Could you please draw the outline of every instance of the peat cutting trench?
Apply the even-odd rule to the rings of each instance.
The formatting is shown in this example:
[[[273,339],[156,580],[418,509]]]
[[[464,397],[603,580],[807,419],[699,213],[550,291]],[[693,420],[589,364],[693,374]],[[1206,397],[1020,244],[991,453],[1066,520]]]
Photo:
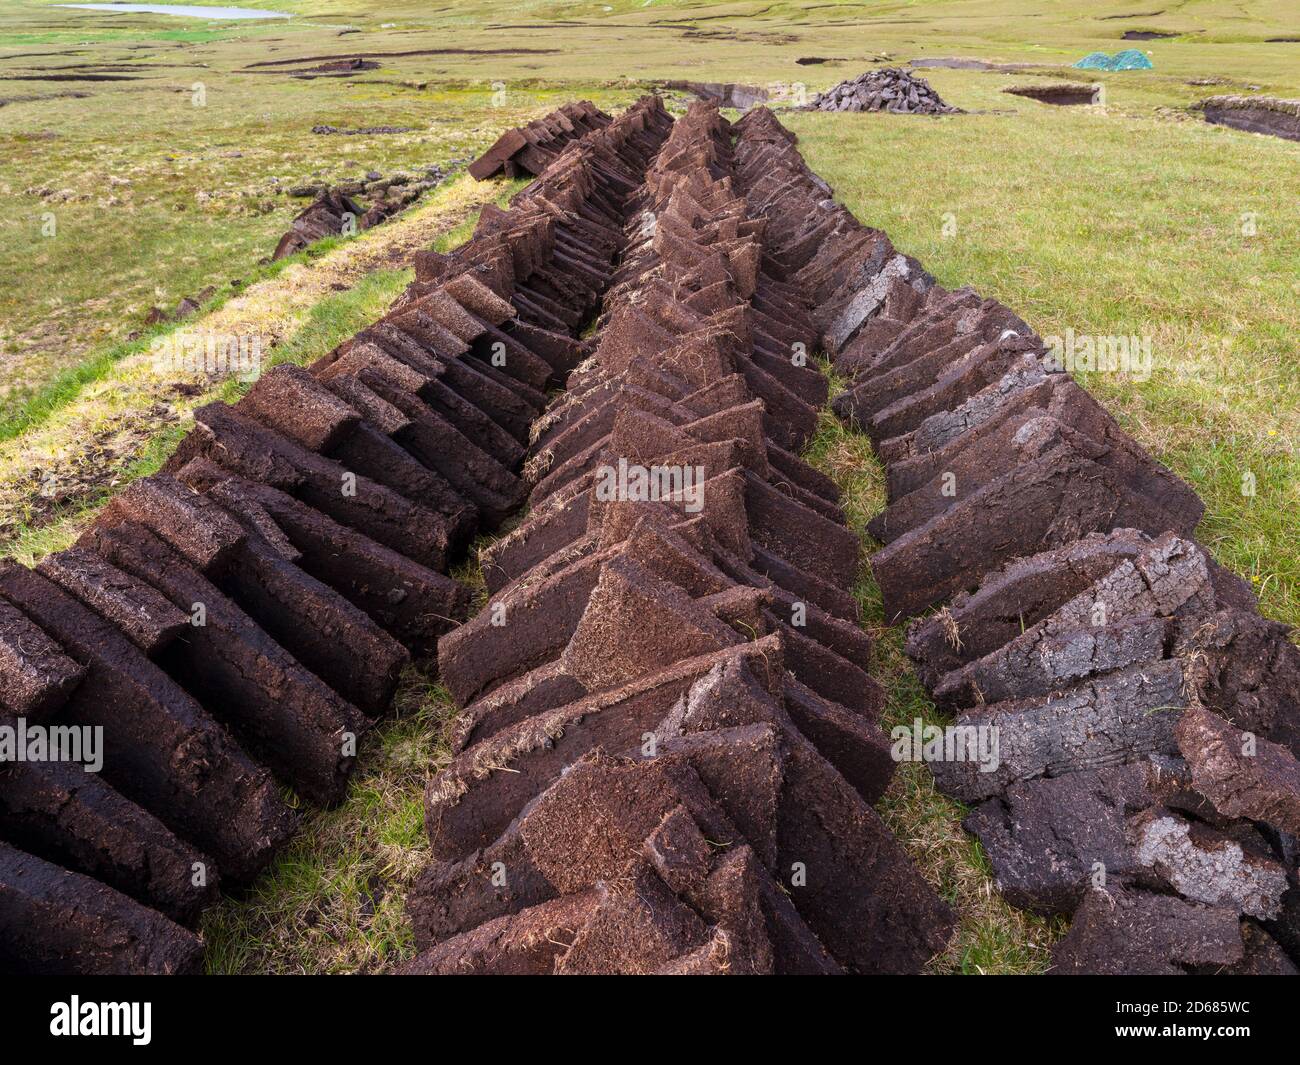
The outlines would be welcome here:
[[[103,727],[103,772],[51,761],[16,762],[0,772],[0,969],[16,972],[191,972],[203,966],[196,921],[222,888],[248,885],[296,830],[281,785],[324,807],[345,795],[358,735],[384,714],[409,662],[435,672],[458,706],[452,762],[429,782],[424,806],[432,858],[407,900],[418,951],[409,973],[913,973],[946,947],[956,921],[874,810],[897,766],[853,591],[862,558],[833,482],[800,459],[824,406],[870,438],[887,470],[889,505],[869,526],[884,547],[869,559],[891,623],[915,616],[906,647],[928,692],[955,719],[932,762],[938,787],[965,803],[1006,899],[1031,912],[1074,916],[1052,959],[1060,972],[1295,972],[1300,943],[1296,837],[1300,832],[1300,650],[1192,537],[1204,508],[1192,490],[1144,451],[1065,371],[1018,315],[968,289],[950,291],[839,205],[765,106],[731,124],[703,100],[676,122],[652,95],[615,118],[579,103],[502,137],[470,172],[537,175],[506,209],[485,208],[472,238],[451,254],[418,253],[415,280],[384,316],[310,368],[274,367],[236,405],[208,405],[165,469],[121,492],[75,545],[30,569],[0,562],[0,725]],[[470,619],[470,589],[447,575],[477,536],[519,522],[478,553],[489,599]],[[850,383],[832,401],[818,352]]]

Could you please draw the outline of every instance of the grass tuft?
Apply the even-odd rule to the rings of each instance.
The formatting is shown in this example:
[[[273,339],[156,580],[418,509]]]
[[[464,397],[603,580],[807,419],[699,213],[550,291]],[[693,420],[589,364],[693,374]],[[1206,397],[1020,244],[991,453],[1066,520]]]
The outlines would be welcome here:
[[[406,894],[430,858],[422,815],[425,781],[451,758],[445,732],[456,711],[447,693],[413,669],[404,678],[394,715],[362,739],[355,773],[346,799],[336,810],[307,812],[301,831],[249,890],[236,897],[227,896],[204,916],[202,932],[207,945],[207,971],[220,974],[376,973],[412,956],[415,947],[405,911]]]
[[[1040,973],[1050,964],[1050,946],[1064,930],[1063,923],[1043,920],[1012,908],[998,895],[983,847],[960,827],[967,808],[937,792],[932,773],[923,763],[901,763],[892,783],[877,809],[935,891],[958,912],[958,928],[948,950],[929,964],[931,973]],[[843,493],[841,504],[853,529],[864,539],[863,562],[853,593],[861,608],[861,625],[871,635],[874,646],[872,676],[884,686],[887,702],[880,722],[886,733],[898,726],[951,724],[951,717],[938,712],[920,684],[903,650],[905,627],[885,624],[880,592],[868,565],[868,552],[878,546],[865,531],[866,522],[885,506],[884,471],[866,436],[849,429],[827,409],[822,410],[816,433],[802,457],[835,481]],[[822,368],[831,380],[832,395],[842,390],[843,383],[824,362]]]

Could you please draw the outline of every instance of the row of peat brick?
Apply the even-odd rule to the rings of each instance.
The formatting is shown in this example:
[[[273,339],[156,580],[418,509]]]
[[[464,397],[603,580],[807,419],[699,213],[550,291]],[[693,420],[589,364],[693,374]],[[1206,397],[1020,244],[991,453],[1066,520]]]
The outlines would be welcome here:
[[[481,181],[500,175],[513,179],[527,175],[540,176],[569,142],[604,127],[612,121],[611,117],[587,100],[564,105],[555,111],[522,127],[512,128],[501,135],[468,169],[472,176]]]
[[[387,709],[407,663],[433,664],[438,638],[467,614],[469,592],[445,574],[476,532],[491,528],[521,504],[527,492],[519,468],[547,394],[586,353],[577,335],[599,304],[623,241],[624,206],[672,123],[659,101],[648,97],[617,118],[593,123],[552,158],[544,176],[503,210],[485,210],[472,239],[451,255],[421,253],[415,281],[387,314],[308,369],[279,365],[262,376],[239,403],[200,408],[192,431],[160,473],[133,484],[111,501],[75,545],[32,568],[0,563],[0,723],[11,729],[103,729],[102,772],[63,762],[17,760],[0,770],[0,969],[22,973],[188,972],[201,967],[202,943],[192,930],[221,887],[247,884],[291,836],[299,817],[278,784],[310,803],[331,806],[343,797],[360,735]]]
[[[414,973],[892,973],[917,971],[947,943],[954,919],[873,809],[896,769],[880,725],[883,692],[867,673],[872,650],[851,591],[860,569],[860,539],[847,527],[835,484],[796,456],[813,435],[829,385],[807,359],[817,335],[810,305],[782,267],[788,247],[748,197],[760,175],[740,164],[731,128],[714,105],[700,102],[677,122],[628,208],[627,241],[586,360],[534,429],[524,473],[530,490],[527,518],[480,554],[490,599],[477,616],[439,641],[440,676],[460,707],[453,760],[427,787],[426,817],[433,858],[407,903],[420,952],[406,969]]]
[[[1238,972],[1295,973],[1300,954],[1300,846],[1300,655],[1285,626],[1263,619],[1252,591],[1191,538],[1204,509],[1194,491],[1151,457],[1062,367],[1049,347],[1011,310],[968,289],[946,291],[880,232],[860,225],[803,164],[790,136],[763,110],[742,119],[741,163],[763,177],[749,197],[802,253],[787,263],[813,310],[820,341],[849,385],[832,406],[845,422],[869,435],[886,469],[888,504],[869,526],[884,546],[870,560],[891,621],[944,605],[911,625],[906,646],[924,685],[956,725],[932,763],[940,790],[974,807],[964,825],[984,843],[999,887],[1012,904],[1044,915],[1073,915],[1071,929],[1053,952],[1054,971],[1129,973]]]

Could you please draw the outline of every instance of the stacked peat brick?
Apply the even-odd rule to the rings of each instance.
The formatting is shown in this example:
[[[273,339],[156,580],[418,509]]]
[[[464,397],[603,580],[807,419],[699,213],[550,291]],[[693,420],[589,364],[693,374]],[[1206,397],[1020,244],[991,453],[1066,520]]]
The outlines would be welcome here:
[[[915,972],[944,947],[954,921],[873,809],[895,770],[878,718],[882,693],[866,672],[871,650],[850,592],[859,568],[859,540],[846,526],[834,485],[795,456],[813,433],[828,385],[804,359],[817,337],[807,306],[774,272],[768,222],[741,195],[728,126],[711,104],[697,103],[676,124],[631,205],[627,246],[606,300],[592,355],[534,429],[526,474],[531,491],[527,519],[481,555],[490,599],[479,615],[439,641],[441,679],[461,707],[452,762],[427,788],[426,817],[434,859],[408,901],[420,953],[408,968],[415,973],[750,973]],[[662,491],[631,489],[638,471]]]
[[[415,282],[389,313],[310,368],[274,367],[235,405],[207,405],[163,472],[137,482],[113,500],[75,546],[29,568],[0,563],[0,725],[103,729],[102,773],[64,762],[12,761],[0,767],[0,970],[23,973],[186,972],[201,966],[202,943],[190,929],[221,886],[247,884],[294,832],[297,817],[276,782],[315,804],[340,801],[354,760],[355,738],[386,710],[408,660],[432,661],[439,637],[467,613],[468,591],[445,574],[475,531],[493,526],[525,498],[519,467],[546,393],[585,354],[576,334],[599,302],[623,239],[624,205],[672,123],[657,98],[648,98],[563,148],[538,182],[505,211],[486,211],[473,238],[452,256],[423,255]]]
[[[816,94],[808,104],[808,109],[837,112],[881,112],[935,115],[960,113],[959,109],[947,104],[925,79],[916,76],[901,68],[884,68],[865,72],[856,78],[841,83],[823,93]]]
[[[367,213],[365,208],[349,195],[332,189],[325,189],[291,221],[290,227],[280,238],[272,255],[272,260],[276,261],[301,251],[313,243],[329,236],[343,233],[350,217],[357,229],[362,228],[359,222]]]
[[[468,167],[469,173],[478,180],[482,181],[502,174],[508,178],[542,174],[570,142],[602,128],[613,120],[587,100],[564,105],[555,111],[524,126],[508,130]]]
[[[998,757],[990,764],[955,757],[933,764],[940,790],[975,806],[965,824],[986,846],[998,884],[1012,904],[1041,914],[1074,914],[1071,930],[1054,951],[1056,972],[1295,972],[1300,953],[1300,847],[1300,655],[1285,626],[1262,619],[1249,587],[1220,567],[1191,536],[1204,510],[1195,493],[1143,450],[1062,368],[1025,323],[997,301],[940,287],[880,232],[860,226],[807,168],[772,114],[760,109],[738,123],[737,170],[751,206],[770,213],[768,253],[785,269],[781,276],[814,307],[819,338],[850,385],[833,403],[839,417],[869,435],[886,466],[889,505],[869,526],[885,546],[870,559],[890,620],[948,604],[910,627],[907,649],[940,709],[951,712],[968,743],[982,726],[998,737]]]
[[[300,252],[310,245],[328,236],[367,230],[384,222],[404,210],[419,199],[423,192],[435,184],[434,180],[423,180],[392,187],[372,197],[370,207],[366,207],[338,188],[323,188],[316,198],[293,219],[288,230],[282,235],[271,257],[275,261]]]

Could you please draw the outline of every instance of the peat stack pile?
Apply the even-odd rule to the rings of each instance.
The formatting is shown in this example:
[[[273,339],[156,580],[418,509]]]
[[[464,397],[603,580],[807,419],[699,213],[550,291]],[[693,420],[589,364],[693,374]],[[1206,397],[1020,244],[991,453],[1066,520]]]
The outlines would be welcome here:
[[[986,845],[999,885],[1013,905],[1076,919],[1053,956],[1058,972],[1295,972],[1300,953],[1300,894],[1295,837],[1300,826],[1300,657],[1284,626],[1263,619],[1247,585],[1218,566],[1192,536],[1204,508],[1193,491],[1145,452],[1059,365],[1059,360],[1013,311],[968,289],[945,291],[877,231],[860,226],[807,170],[773,115],[760,109],[738,123],[737,172],[755,177],[747,198],[771,216],[769,257],[814,306],[823,345],[851,385],[832,405],[842,419],[870,436],[887,469],[889,505],[869,526],[885,546],[870,559],[889,618],[905,617],[946,602],[943,610],[911,626],[907,649],[938,705],[956,716],[958,748],[982,734],[996,737],[998,756],[991,767],[957,754],[933,765],[940,789],[976,807],[965,824]]]
[[[481,156],[469,165],[469,173],[481,182],[502,173],[512,179],[528,174],[540,175],[568,143],[609,124],[611,117],[587,101],[567,104],[540,119],[507,131]]]
[[[1226,95],[1208,98],[1195,106],[1203,112],[1207,122],[1250,132],[1267,134],[1293,140],[1300,140],[1300,100],[1287,100],[1257,96]]]
[[[834,485],[795,456],[813,433],[827,383],[805,360],[818,330],[799,294],[770,271],[768,225],[739,192],[729,127],[713,106],[699,103],[678,122],[629,206],[627,247],[604,305],[593,353],[533,430],[527,469],[530,511],[524,522],[482,556],[490,600],[479,615],[439,641],[442,680],[461,707],[453,762],[428,785],[425,815],[434,859],[408,903],[421,953],[407,968],[418,973],[750,973],[915,972],[944,947],[954,921],[873,810],[895,767],[878,721],[882,693],[867,673],[871,650],[850,592],[858,567],[859,540],[846,525]]]
[[[417,280],[389,313],[309,369],[280,366],[266,373],[239,404],[205,406],[166,469],[118,495],[73,548],[46,558],[35,570],[0,562],[0,725],[103,729],[102,773],[59,761],[14,762],[0,768],[0,969],[22,973],[187,972],[201,966],[202,944],[191,930],[220,887],[247,884],[294,831],[297,818],[277,785],[288,785],[307,802],[328,806],[343,797],[359,737],[386,708],[408,660],[433,661],[439,637],[467,613],[468,591],[445,574],[470,537],[510,513],[527,495],[519,468],[546,394],[585,353],[575,336],[612,274],[623,237],[623,204],[672,124],[658,99],[648,98],[577,143],[510,210],[487,213],[473,238],[454,255],[426,257]]]
[[[380,224],[409,207],[428,189],[434,187],[436,180],[411,181],[403,178],[403,184],[393,180],[372,186],[378,192],[368,208],[338,188],[324,188],[317,195],[314,201],[293,219],[289,228],[278,242],[272,257],[273,262],[296,253],[326,236],[363,231]]]
[[[865,72],[855,79],[843,82],[828,91],[815,95],[808,105],[808,109],[827,111],[887,111],[893,113],[936,114],[953,114],[961,111],[945,103],[926,81],[901,68],[890,67]]]
[[[368,214],[367,209],[351,197],[333,189],[323,189],[314,200],[292,220],[289,228],[278,242],[272,257],[274,261],[296,253],[324,237],[343,233],[350,222],[356,231],[369,226],[361,223]]]

